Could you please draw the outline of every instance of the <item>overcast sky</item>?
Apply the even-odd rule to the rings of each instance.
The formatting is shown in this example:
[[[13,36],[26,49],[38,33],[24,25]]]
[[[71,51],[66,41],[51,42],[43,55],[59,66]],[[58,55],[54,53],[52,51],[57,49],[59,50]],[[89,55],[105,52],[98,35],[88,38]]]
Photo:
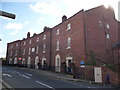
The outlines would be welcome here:
[[[1,37],[2,41],[0,41],[0,57],[6,57],[6,55],[7,43],[10,42],[21,39],[26,38],[26,35],[28,31],[32,33],[30,34],[37,33],[37,34],[43,31],[44,26],[52,27],[60,23],[61,21],[61,17],[65,14],[68,18],[73,15],[79,11],[83,9],[86,10],[102,5],[108,6],[107,5],[109,4],[114,8],[116,17],[117,19],[118,15],[118,1],[120,0],[0,0],[0,10],[1,10],[16,14],[16,18],[15,20],[6,18],[4,17],[0,17],[0,39]],[[27,1],[32,1],[30,2]]]

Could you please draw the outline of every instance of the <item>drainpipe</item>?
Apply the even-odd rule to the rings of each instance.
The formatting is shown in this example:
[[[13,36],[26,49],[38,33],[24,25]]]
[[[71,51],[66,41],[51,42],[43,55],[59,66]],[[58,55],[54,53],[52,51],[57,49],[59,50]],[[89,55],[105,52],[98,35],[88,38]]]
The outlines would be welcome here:
[[[50,52],[49,56],[50,54],[49,66],[49,70],[53,69],[51,68],[52,66],[51,67],[52,59],[52,29],[50,29]]]
[[[87,59],[86,55],[88,55],[87,50],[87,34],[86,25],[85,16],[85,12],[83,10],[83,17],[84,29],[84,37],[85,49],[85,58]]]

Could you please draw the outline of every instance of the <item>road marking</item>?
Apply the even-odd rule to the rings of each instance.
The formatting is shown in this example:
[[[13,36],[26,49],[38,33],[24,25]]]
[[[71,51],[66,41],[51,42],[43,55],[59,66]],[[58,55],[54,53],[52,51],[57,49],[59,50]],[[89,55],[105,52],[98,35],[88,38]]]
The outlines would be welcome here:
[[[82,86],[84,85],[79,85]]]
[[[11,77],[11,75],[9,74],[3,74],[3,76],[6,76]]]
[[[89,88],[93,88],[91,87],[86,87]]]
[[[26,73],[25,74],[32,77],[32,74]]]
[[[19,75],[28,79],[32,78],[30,77],[29,77],[23,74],[19,74]]]
[[[55,90],[56,89],[48,85],[38,81],[35,82],[38,83],[49,88],[51,88]]]

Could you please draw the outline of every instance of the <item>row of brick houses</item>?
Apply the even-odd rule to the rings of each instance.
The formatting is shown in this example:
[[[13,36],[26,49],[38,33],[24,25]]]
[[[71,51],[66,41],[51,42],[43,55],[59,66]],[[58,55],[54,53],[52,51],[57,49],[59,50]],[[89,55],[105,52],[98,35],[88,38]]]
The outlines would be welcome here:
[[[62,22],[52,28],[46,27],[45,26],[43,32],[39,34],[34,34],[34,35],[30,37],[30,33],[28,31],[27,37],[22,40],[18,40],[7,44],[7,56],[6,56],[8,64],[15,64],[25,66],[29,68],[31,67],[37,69],[38,67],[38,63],[41,67],[39,68],[45,69],[49,69],[53,70],[57,72],[63,72],[65,71],[71,73],[80,69],[81,64],[90,65],[103,66],[108,64],[118,66],[118,58],[117,58],[120,53],[120,51],[119,50],[117,57],[114,51],[114,49],[115,45],[119,45],[117,43],[119,42],[118,37],[118,22],[115,18],[115,16],[113,8],[109,6],[110,7],[106,8],[102,5],[85,11],[83,10],[80,11],[74,15],[69,18],[68,18],[64,15],[62,18]],[[73,67],[74,66],[76,67],[75,71]]]

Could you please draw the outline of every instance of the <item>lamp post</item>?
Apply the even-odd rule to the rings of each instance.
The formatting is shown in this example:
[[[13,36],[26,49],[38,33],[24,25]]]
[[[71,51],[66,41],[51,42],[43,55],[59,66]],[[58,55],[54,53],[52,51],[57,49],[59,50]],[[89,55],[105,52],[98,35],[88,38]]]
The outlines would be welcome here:
[[[15,17],[15,14],[10,13],[3,11],[0,10],[0,16],[9,17],[7,18],[15,19],[16,15]]]

